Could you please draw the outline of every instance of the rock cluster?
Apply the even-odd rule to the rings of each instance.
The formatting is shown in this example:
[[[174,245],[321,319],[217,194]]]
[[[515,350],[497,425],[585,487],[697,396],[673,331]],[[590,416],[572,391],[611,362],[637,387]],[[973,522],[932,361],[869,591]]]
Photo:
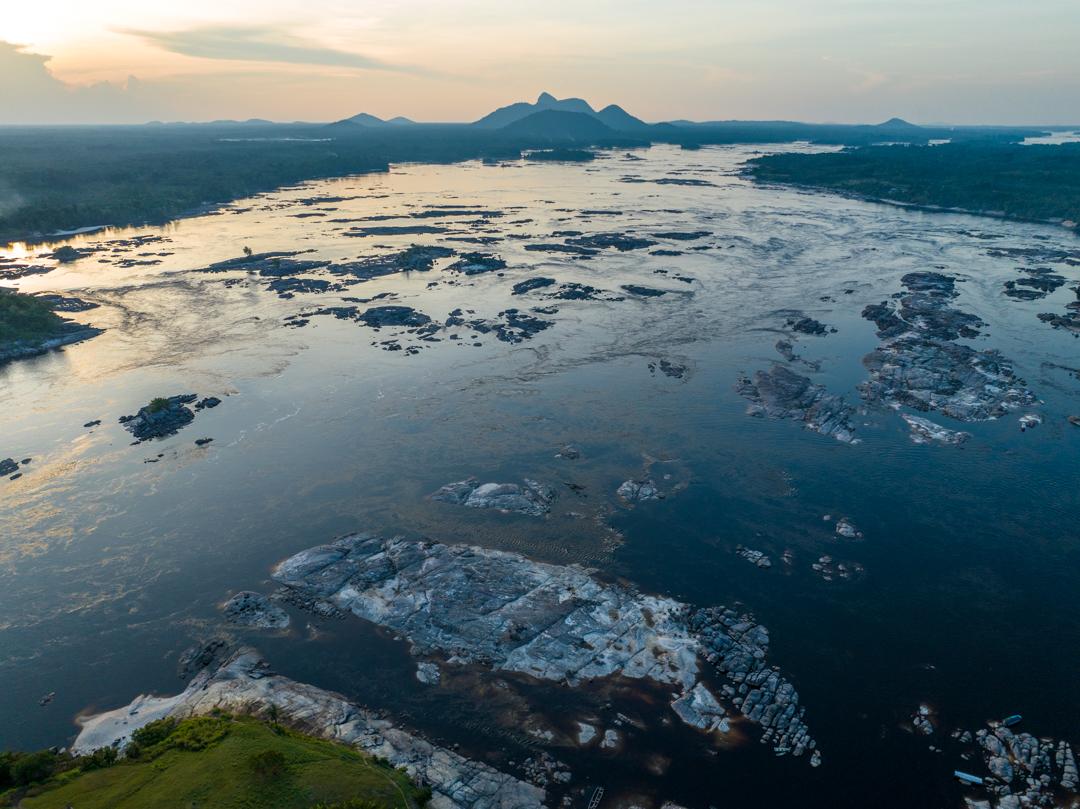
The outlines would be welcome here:
[[[998,417],[1011,410],[1034,403],[1035,398],[1022,379],[1017,377],[1010,363],[997,350],[979,350],[955,341],[961,337],[976,337],[984,324],[975,316],[953,308],[951,304],[958,295],[953,278],[934,272],[914,272],[903,276],[902,283],[906,290],[897,302],[866,306],[862,316],[877,323],[877,335],[886,341],[862,360],[870,378],[859,386],[865,400],[896,406],[907,406],[925,412],[934,410],[961,421],[979,421]]]
[[[797,690],[776,669],[765,663],[769,640],[768,629],[757,624],[749,617],[721,607],[700,609],[689,617],[689,629],[700,642],[702,655],[729,681],[720,690],[746,718],[765,728],[760,742],[771,745],[778,755],[792,754],[798,756],[817,747],[804,720],[805,709],[800,707]]]
[[[1040,739],[1026,732],[1017,733],[998,723],[991,723],[990,727],[975,731],[974,740],[991,775],[985,779],[985,785],[995,798],[995,805],[1000,809],[1020,809],[1026,807],[1063,805],[1054,801],[1054,793],[1059,789],[1075,793],[1080,785],[1076,761],[1072,748],[1067,742],[1044,738]],[[965,738],[972,738],[969,732]]]
[[[533,480],[525,479],[521,485],[510,483],[481,483],[475,478],[471,477],[464,480],[447,484],[431,495],[431,499],[479,509],[492,509],[523,514],[530,516],[542,516],[548,513],[556,497],[556,491],[551,487]]]
[[[221,664],[213,663],[195,677],[184,692],[171,698],[139,697],[131,705],[82,720],[83,727],[72,749],[79,754],[123,743],[133,731],[153,720],[169,716],[180,718],[210,714],[219,711],[268,717],[314,735],[348,744],[405,769],[413,779],[432,788],[433,795],[429,805],[435,809],[543,809],[546,804],[545,790],[408,733],[369,711],[348,702],[342,696],[274,674],[252,649],[242,649]]]
[[[843,398],[829,393],[824,387],[782,365],[776,365],[769,371],[757,371],[752,379],[743,375],[736,383],[736,391],[751,402],[747,412],[754,416],[781,419],[788,418],[802,422],[806,428],[832,437],[839,441],[851,444],[858,443],[851,421],[855,411]]]
[[[708,701],[701,690],[700,669],[703,661],[713,664],[726,681],[722,694],[746,717],[764,728],[763,740],[778,752],[800,754],[813,748],[794,687],[776,670],[765,664],[769,633],[750,619],[719,607],[694,611],[687,604],[600,582],[580,567],[537,563],[516,554],[478,548],[356,534],[300,553],[282,562],[271,574],[278,583],[310,600],[327,603],[402,635],[417,656],[441,655],[451,665],[473,664],[573,686],[605,676],[650,680],[677,688],[680,714],[709,716],[708,725],[719,727],[722,713],[707,714]]]
[[[863,566],[855,562],[836,562],[831,555],[822,555],[816,562],[811,565],[811,569],[825,581],[829,582],[837,579],[848,580],[860,575],[864,572]]]
[[[759,550],[748,548],[739,544],[736,548],[736,554],[745,560],[758,567],[763,568],[771,568],[772,562],[768,555]]]

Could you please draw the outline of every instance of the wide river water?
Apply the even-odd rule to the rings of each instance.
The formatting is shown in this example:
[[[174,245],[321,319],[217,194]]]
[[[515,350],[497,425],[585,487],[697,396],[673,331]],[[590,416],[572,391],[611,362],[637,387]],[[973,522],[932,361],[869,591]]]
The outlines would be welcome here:
[[[1080,430],[1065,419],[1080,409],[1079,342],[1036,316],[1063,310],[1080,275],[1080,262],[1046,264],[1071,282],[1040,301],[1004,297],[1003,283],[1017,278],[1017,258],[990,255],[994,247],[1080,250],[1075,234],[1054,227],[917,211],[752,184],[738,173],[752,148],[655,148],[580,164],[422,165],[277,191],[167,226],[77,236],[76,248],[126,240],[15,284],[25,291],[64,292],[101,305],[72,317],[107,329],[97,339],[0,368],[0,458],[33,458],[19,480],[0,480],[0,748],[66,744],[74,736],[76,715],[126,704],[137,694],[178,692],[177,657],[193,643],[222,633],[252,642],[285,675],[344,692],[426,735],[498,764],[535,747],[488,685],[463,675],[437,687],[418,684],[406,644],[353,619],[321,623],[298,613],[285,634],[241,633],[224,624],[218,605],[237,590],[272,591],[272,565],[294,552],[361,529],[509,549],[543,561],[583,564],[644,589],[699,605],[740,605],[771,631],[770,660],[796,685],[825,762],[818,769],[757,744],[752,730],[719,746],[669,721],[666,703],[642,691],[633,710],[656,721],[619,755],[551,746],[582,783],[607,787],[606,807],[671,799],[687,806],[928,807],[962,805],[951,770],[968,766],[948,744],[948,732],[1020,712],[1029,733],[1080,743],[1080,526]],[[1017,414],[963,426],[935,413],[933,420],[974,434],[963,447],[916,445],[894,411],[870,407],[857,418],[858,445],[847,445],[788,421],[752,418],[733,387],[740,373],[771,367],[778,338],[793,336],[797,354],[821,365],[812,379],[857,404],[863,356],[881,342],[860,310],[898,293],[904,273],[936,269],[962,279],[957,306],[988,324],[972,345],[999,348],[1038,396],[1043,425],[1021,433]],[[304,258],[351,261],[415,243],[498,253],[506,270],[467,277],[436,268],[282,299],[257,275],[197,271],[243,252],[314,250]],[[322,315],[295,329],[287,317],[383,293],[440,321],[459,306],[489,319],[506,308],[555,307],[550,328],[515,345],[464,329],[460,339],[399,340],[419,351],[384,350],[393,333]],[[438,486],[473,475],[487,482],[533,478],[560,486],[559,504],[548,519],[475,511],[427,499]],[[174,437],[135,446],[118,420],[155,397],[188,392],[224,400]],[[704,237],[586,258],[524,249],[570,229],[586,233],[704,231]],[[511,285],[537,275],[611,291],[606,300],[547,300],[537,293],[511,296]],[[651,461],[672,496],[629,508],[614,491]],[[520,686],[532,709],[556,721],[589,695]],[[827,580],[811,566],[824,555],[863,567],[857,576]],[[790,334],[791,309],[837,329],[824,336]],[[355,236],[351,227],[431,225],[434,233]],[[939,727],[931,739],[912,731],[910,719],[924,704]],[[766,552],[773,566],[760,569],[735,552],[739,545]],[[834,532],[837,517],[850,519],[864,535],[855,542]],[[629,283],[670,291],[644,298],[619,289]],[[23,258],[43,249],[11,245],[0,257]],[[581,448],[577,461],[554,457],[566,443]],[[455,208],[487,214],[413,217]]]

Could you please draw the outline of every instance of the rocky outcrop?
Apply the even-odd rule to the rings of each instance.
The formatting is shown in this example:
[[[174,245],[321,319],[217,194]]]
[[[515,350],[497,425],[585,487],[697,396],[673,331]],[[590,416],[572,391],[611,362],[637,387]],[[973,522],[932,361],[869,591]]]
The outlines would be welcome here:
[[[139,697],[126,707],[81,720],[82,729],[72,748],[79,755],[107,746],[121,745],[135,730],[158,718],[206,715],[218,711],[269,717],[316,736],[348,744],[388,761],[392,766],[404,768],[413,779],[432,788],[433,796],[429,804],[434,809],[542,809],[545,805],[545,790],[479,762],[472,761],[403,730],[339,695],[274,674],[252,649],[241,650],[221,664],[213,664],[195,677],[184,692],[171,698]]]
[[[494,509],[507,512],[514,512],[530,516],[542,516],[548,513],[556,497],[556,491],[551,487],[533,480],[525,479],[523,484],[503,483],[481,483],[475,478],[471,477],[464,480],[447,484],[431,495],[431,499],[478,509]]]
[[[263,629],[282,629],[288,627],[290,620],[288,614],[279,606],[275,604],[265,595],[245,590],[234,595],[221,608],[227,620],[234,625]]]
[[[1034,403],[1035,397],[1002,354],[992,349],[978,350],[955,340],[977,336],[985,325],[977,317],[953,308],[950,303],[958,296],[953,278],[934,272],[918,272],[905,275],[901,281],[906,290],[896,303],[885,303],[865,307],[862,316],[876,323],[878,336],[886,341],[862,360],[870,378],[859,386],[865,400],[897,407],[907,406],[919,411],[937,411],[961,421],[979,421],[998,417],[1014,409]]]
[[[194,420],[195,414],[187,405],[197,401],[197,394],[183,394],[165,398],[158,398],[143,407],[134,415],[120,417],[119,421],[139,442],[157,438],[162,438],[174,434]]]
[[[858,443],[851,420],[855,410],[842,398],[829,393],[824,387],[782,365],[776,365],[769,371],[757,371],[752,379],[743,375],[736,384],[736,391],[751,402],[747,412],[754,416],[801,421],[806,428],[832,437],[844,443]]]
[[[357,534],[300,553],[282,562],[272,574],[277,582],[307,600],[327,603],[400,634],[418,657],[442,656],[451,665],[476,665],[499,671],[515,672],[573,687],[600,678],[646,679],[673,687],[682,710],[690,706],[700,714],[707,701],[698,689],[708,689],[701,681],[702,667],[712,664],[724,681],[723,696],[712,695],[717,704],[723,699],[765,730],[761,739],[779,753],[800,755],[813,747],[795,688],[775,669],[765,664],[769,633],[746,616],[721,608],[697,610],[672,599],[642,594],[623,586],[602,583],[581,567],[538,563],[516,554],[470,547]],[[708,724],[718,725],[722,715],[715,713]]]
[[[972,437],[970,433],[948,429],[925,418],[902,413],[901,417],[909,427],[911,441],[917,444],[928,444],[932,443],[946,445],[959,445],[964,443]]]

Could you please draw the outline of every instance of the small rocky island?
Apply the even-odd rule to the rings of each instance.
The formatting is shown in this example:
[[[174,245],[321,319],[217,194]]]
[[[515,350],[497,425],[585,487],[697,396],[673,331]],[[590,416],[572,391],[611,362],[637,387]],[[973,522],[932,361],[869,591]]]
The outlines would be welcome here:
[[[136,443],[158,438],[163,438],[174,434],[195,420],[195,411],[214,408],[222,402],[216,397],[209,397],[199,400],[196,393],[153,398],[135,414],[120,417],[119,421],[136,439]],[[187,406],[195,402],[194,409]]]

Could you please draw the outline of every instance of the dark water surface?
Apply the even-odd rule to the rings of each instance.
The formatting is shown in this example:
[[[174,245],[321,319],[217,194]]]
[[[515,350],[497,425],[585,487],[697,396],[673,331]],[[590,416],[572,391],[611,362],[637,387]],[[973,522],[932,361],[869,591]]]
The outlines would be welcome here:
[[[195,641],[225,632],[217,606],[237,589],[270,590],[269,571],[281,558],[351,530],[374,530],[503,548],[555,563],[579,562],[652,591],[700,605],[741,604],[772,632],[770,658],[797,686],[825,764],[773,756],[749,727],[720,747],[672,721],[663,695],[636,684],[595,694],[518,681],[499,691],[477,671],[446,672],[439,688],[419,685],[405,644],[353,619],[321,623],[299,613],[284,636],[246,636],[286,675],[341,691],[437,739],[503,766],[545,746],[526,731],[530,714],[569,731],[581,711],[621,712],[641,723],[618,756],[550,744],[582,784],[605,784],[613,801],[671,799],[689,806],[956,806],[961,793],[948,777],[961,763],[946,734],[1019,711],[1032,734],[1080,742],[1080,630],[1076,602],[1080,573],[1080,431],[1065,416],[1080,413],[1080,379],[1055,366],[1080,367],[1080,343],[1036,319],[1037,312],[1061,312],[1073,295],[1068,284],[1042,301],[1019,302],[1000,294],[1019,263],[986,254],[992,247],[1080,248],[1076,236],[1056,228],[912,211],[750,185],[735,174],[752,150],[732,147],[686,152],[664,147],[584,165],[416,166],[268,194],[177,225],[79,237],[76,246],[157,233],[170,242],[100,253],[20,283],[24,290],[70,291],[102,307],[76,317],[109,329],[94,341],[0,368],[0,457],[35,459],[18,481],[0,481],[0,747],[36,747],[69,741],[77,713],[121,706],[140,692],[177,692],[177,655]],[[750,418],[732,385],[739,374],[770,366],[790,308],[838,328],[837,333],[797,339],[796,353],[822,363],[813,379],[856,403],[862,356],[880,342],[859,311],[898,292],[902,274],[935,268],[963,279],[957,304],[989,324],[973,345],[998,347],[1039,396],[1044,425],[1021,434],[1016,415],[972,426],[934,420],[975,434],[963,447],[916,446],[896,413],[873,408],[857,418],[860,445],[848,446],[788,423]],[[505,273],[462,278],[444,270],[389,276],[336,292],[279,299],[256,277],[193,272],[242,251],[310,249],[337,262],[415,243],[495,251],[509,262]],[[285,316],[385,292],[439,320],[459,306],[489,317],[508,307],[556,305],[555,326],[516,346],[483,337],[423,344],[415,357],[372,344],[390,335],[326,316],[286,329]],[[440,485],[472,474],[483,480],[573,482],[547,520],[470,511],[425,499]],[[607,251],[587,261],[522,249],[561,230],[653,232],[705,230],[712,234],[695,242],[658,241],[683,256]],[[134,447],[117,419],[154,397],[189,391],[225,400],[175,437]],[[538,274],[618,292],[628,282],[673,290],[661,298],[614,301],[549,301],[509,294],[511,285]],[[505,216],[416,220],[450,229],[444,234],[347,237],[345,229],[410,221],[331,222],[458,205]],[[662,501],[628,508],[613,494],[621,481],[639,475],[648,457],[686,489]],[[863,565],[865,573],[849,581],[824,581],[810,567],[822,554]],[[910,733],[910,718],[921,702],[934,707],[940,730],[931,740]],[[850,518],[865,535],[861,542],[839,539],[825,515]],[[759,570],[734,553],[740,543],[770,554],[773,567]],[[626,176],[707,180],[711,187],[623,181]],[[120,267],[115,260],[168,251],[157,265]],[[648,367],[664,359],[688,369],[680,380]],[[577,462],[554,458],[565,442],[583,449]],[[453,240],[479,235],[503,239],[486,247]],[[1080,266],[1051,265],[1075,286]],[[311,205],[298,201],[323,194],[351,199]]]

